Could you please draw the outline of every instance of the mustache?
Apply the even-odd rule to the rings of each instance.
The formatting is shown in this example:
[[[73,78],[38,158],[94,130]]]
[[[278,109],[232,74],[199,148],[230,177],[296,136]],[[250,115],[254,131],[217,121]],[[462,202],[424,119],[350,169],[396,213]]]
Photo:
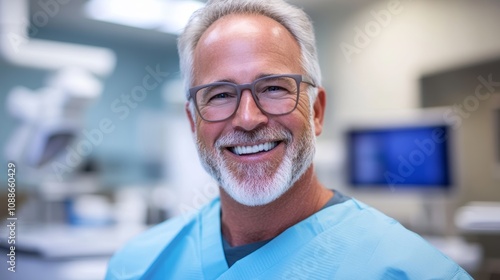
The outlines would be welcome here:
[[[288,130],[284,128],[272,127],[263,127],[259,129],[251,131],[242,131],[240,130],[232,131],[218,138],[215,143],[215,147],[219,149],[225,147],[229,147],[251,143],[259,142],[263,142],[283,141],[286,143],[290,143],[292,140],[292,133]]]

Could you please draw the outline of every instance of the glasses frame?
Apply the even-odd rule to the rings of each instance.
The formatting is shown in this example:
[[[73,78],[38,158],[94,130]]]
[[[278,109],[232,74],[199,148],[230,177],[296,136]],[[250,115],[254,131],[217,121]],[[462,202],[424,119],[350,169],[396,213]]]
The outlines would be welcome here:
[[[243,91],[247,89],[250,90],[253,99],[258,108],[264,113],[268,115],[275,116],[280,116],[289,114],[295,110],[298,104],[300,93],[300,85],[302,82],[307,84],[313,87],[317,87],[314,83],[307,80],[303,75],[299,74],[281,74],[279,75],[272,75],[259,78],[255,80],[251,83],[241,84],[237,84],[229,82],[217,82],[196,86],[189,89],[189,94],[190,98],[194,101],[195,106],[199,116],[206,122],[220,122],[229,119],[234,116],[238,109]],[[259,82],[266,79],[273,78],[280,78],[282,77],[292,78],[296,82],[297,96],[294,107],[289,112],[285,113],[276,114],[270,113],[263,109],[258,101],[258,98],[255,92],[255,85]],[[198,106],[196,98],[196,93],[201,89],[205,87],[214,86],[219,86],[224,85],[233,86],[237,91],[237,99],[235,108],[234,112],[227,117],[219,120],[208,120],[203,117]]]

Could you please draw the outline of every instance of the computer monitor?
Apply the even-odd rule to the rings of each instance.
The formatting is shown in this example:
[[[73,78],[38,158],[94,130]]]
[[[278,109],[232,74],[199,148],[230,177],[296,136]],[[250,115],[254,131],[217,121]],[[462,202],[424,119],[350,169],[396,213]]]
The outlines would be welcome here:
[[[347,158],[347,182],[350,187],[359,190],[379,190],[388,189],[393,191],[402,190],[423,192],[428,191],[449,191],[454,184],[453,171],[453,127],[443,121],[435,121],[421,120],[417,119],[410,120],[392,121],[386,122],[380,121],[376,124],[352,126],[345,131]]]

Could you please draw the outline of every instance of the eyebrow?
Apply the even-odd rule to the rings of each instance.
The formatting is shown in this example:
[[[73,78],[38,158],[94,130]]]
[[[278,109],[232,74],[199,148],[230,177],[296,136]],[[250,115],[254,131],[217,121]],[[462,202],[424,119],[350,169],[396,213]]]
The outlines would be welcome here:
[[[256,77],[252,82],[258,79],[266,77],[275,75],[279,75],[280,74],[271,73],[273,74],[267,73],[263,73],[256,76]],[[220,79],[222,80],[217,80],[211,83],[222,82],[227,82],[235,84],[239,84],[235,81],[231,79]]]

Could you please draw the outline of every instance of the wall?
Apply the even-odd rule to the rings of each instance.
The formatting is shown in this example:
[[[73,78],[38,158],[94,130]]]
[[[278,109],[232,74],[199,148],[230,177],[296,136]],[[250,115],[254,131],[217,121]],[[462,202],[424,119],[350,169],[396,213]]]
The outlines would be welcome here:
[[[494,118],[500,96],[500,59],[496,60],[433,74],[423,77],[421,81],[422,96],[422,107],[453,105],[443,117],[449,120],[457,134],[460,146],[458,157],[460,164],[457,178],[464,187],[462,201],[476,200],[485,201],[500,201],[500,179],[495,174],[498,160],[495,156],[500,145],[494,134],[499,133],[500,129],[495,122]]]
[[[440,1],[422,0],[420,1],[378,1],[354,10],[347,14],[340,14],[333,9],[323,13],[321,25],[318,29],[318,40],[321,45],[320,54],[325,86],[330,93],[327,124],[331,131],[328,138],[334,140],[328,149],[330,153],[342,153],[340,147],[342,127],[353,121],[367,119],[381,115],[398,114],[402,111],[420,108],[420,88],[419,81],[422,76],[500,57],[500,37],[497,32],[500,25],[500,1]],[[488,142],[480,153],[473,150],[478,141],[473,139],[490,137],[490,122],[484,122],[484,111],[478,110],[459,131],[462,139],[463,161],[459,171],[469,170],[461,181],[462,185],[453,203],[460,205],[469,200],[480,199],[488,199],[498,200],[499,193],[498,182],[491,181],[489,171],[477,169],[490,159],[480,156],[492,153],[492,142]],[[362,199],[396,217],[406,221],[414,217],[421,201],[413,196],[382,194],[356,194]],[[351,192],[342,182],[337,182],[339,188]],[[479,194],[478,185],[484,186],[485,192]]]

